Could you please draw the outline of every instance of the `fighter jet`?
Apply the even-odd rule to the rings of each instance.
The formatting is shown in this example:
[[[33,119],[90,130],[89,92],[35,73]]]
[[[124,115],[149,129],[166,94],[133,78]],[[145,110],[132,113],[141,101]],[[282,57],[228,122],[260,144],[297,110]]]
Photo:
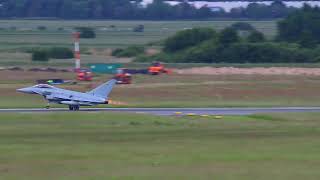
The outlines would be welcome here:
[[[84,93],[80,92],[67,90],[65,89],[59,88],[46,84],[40,84],[33,86],[20,89],[17,89],[18,92],[26,93],[31,94],[37,94],[43,96],[47,101],[48,99],[48,104],[47,108],[49,108],[50,103],[62,104],[67,105],[69,106],[69,110],[75,111],[79,110],[80,106],[91,106],[101,104],[108,104],[108,97],[112,90],[112,89],[116,82],[117,81],[113,79],[109,81],[88,92]]]

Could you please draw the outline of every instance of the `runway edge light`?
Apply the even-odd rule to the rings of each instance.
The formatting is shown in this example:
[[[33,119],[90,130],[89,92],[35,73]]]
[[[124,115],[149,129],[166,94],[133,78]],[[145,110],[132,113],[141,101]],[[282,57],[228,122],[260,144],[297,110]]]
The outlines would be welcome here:
[[[202,117],[208,117],[210,116],[205,114],[203,115],[199,115]]]
[[[195,116],[197,114],[193,113],[188,113],[187,116]]]
[[[182,115],[182,112],[176,112],[173,114],[178,115]]]

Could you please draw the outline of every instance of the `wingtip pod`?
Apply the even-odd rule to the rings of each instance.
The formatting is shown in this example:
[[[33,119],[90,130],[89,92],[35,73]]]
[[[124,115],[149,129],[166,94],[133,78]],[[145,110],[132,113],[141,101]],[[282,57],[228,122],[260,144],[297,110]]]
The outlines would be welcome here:
[[[87,92],[87,93],[92,95],[95,96],[101,97],[103,98],[107,98],[111,92],[113,88],[116,83],[116,80],[115,79],[111,79],[111,80],[99,86],[91,91]]]

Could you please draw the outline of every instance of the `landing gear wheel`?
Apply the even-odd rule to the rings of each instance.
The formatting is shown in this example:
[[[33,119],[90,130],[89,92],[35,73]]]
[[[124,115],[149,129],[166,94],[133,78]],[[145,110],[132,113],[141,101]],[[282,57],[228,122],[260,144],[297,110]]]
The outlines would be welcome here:
[[[80,106],[76,105],[69,105],[69,110],[72,111],[78,111],[80,108]]]
[[[47,109],[50,109],[50,104],[49,102],[45,108]]]

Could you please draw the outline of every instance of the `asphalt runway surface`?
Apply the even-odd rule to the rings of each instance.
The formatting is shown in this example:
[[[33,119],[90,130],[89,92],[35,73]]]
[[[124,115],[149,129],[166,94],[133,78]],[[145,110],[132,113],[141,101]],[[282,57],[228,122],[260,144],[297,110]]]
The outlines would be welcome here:
[[[136,113],[146,114],[161,115],[166,115],[185,114],[208,115],[246,115],[264,113],[279,113],[302,112],[320,112],[320,107],[278,107],[276,108],[81,108],[80,111],[83,112],[113,112]],[[39,108],[24,108],[22,109],[0,109],[0,113],[9,112],[14,113],[14,112],[18,113],[22,112],[27,113],[36,113],[59,112],[66,112],[70,111],[66,108],[53,108],[49,109]]]

